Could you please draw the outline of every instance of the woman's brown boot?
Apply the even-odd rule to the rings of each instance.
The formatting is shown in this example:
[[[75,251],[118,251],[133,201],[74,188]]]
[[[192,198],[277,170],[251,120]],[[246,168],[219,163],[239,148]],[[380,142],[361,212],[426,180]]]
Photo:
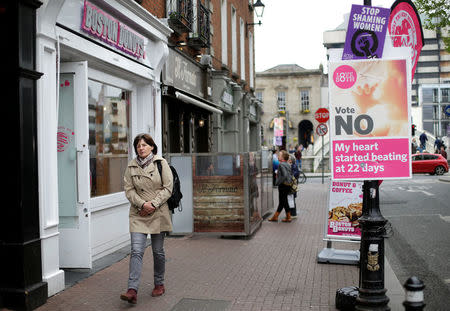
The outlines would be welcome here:
[[[275,212],[273,216],[272,217],[268,219],[268,221],[272,221],[276,222],[278,221],[278,217],[280,213],[279,212]]]
[[[165,292],[165,290],[164,285],[155,285],[155,287],[152,292],[152,296],[155,297],[163,295]]]
[[[289,212],[287,213],[286,214],[286,218],[282,219],[282,222],[291,222],[292,218],[291,217],[291,213]]]
[[[137,302],[137,291],[134,289],[128,289],[128,290],[125,294],[121,294],[120,298],[123,300],[127,301],[132,304],[136,304]]]

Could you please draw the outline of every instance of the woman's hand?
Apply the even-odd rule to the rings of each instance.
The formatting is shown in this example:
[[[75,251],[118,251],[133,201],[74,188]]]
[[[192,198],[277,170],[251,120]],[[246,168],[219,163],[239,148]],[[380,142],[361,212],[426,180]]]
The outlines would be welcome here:
[[[142,209],[139,213],[140,216],[143,217],[147,216],[151,214],[155,211],[156,208],[153,206],[151,202],[145,202],[143,206],[142,205]]]

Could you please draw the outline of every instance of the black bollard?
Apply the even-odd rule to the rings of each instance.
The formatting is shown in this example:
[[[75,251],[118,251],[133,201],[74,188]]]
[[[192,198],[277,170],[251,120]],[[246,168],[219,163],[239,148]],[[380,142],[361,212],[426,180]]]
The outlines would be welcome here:
[[[405,300],[403,304],[405,308],[405,311],[419,311],[424,310],[425,305],[424,300],[423,290],[425,286],[421,280],[414,276],[408,279],[404,284],[405,292]]]

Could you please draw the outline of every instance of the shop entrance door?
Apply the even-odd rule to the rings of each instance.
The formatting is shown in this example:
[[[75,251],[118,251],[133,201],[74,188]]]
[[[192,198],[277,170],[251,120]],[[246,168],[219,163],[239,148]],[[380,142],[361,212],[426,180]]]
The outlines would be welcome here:
[[[59,208],[59,227],[60,237],[59,241],[60,267],[65,268],[92,268],[90,221],[91,216],[89,206],[90,186],[89,167],[88,130],[88,95],[87,62],[77,62],[75,63],[62,63],[60,72],[58,118],[57,146],[58,156],[58,186]]]

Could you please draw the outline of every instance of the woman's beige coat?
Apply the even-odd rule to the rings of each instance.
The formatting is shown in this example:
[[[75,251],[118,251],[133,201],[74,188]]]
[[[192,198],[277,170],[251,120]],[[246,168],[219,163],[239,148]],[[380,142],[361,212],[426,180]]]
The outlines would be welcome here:
[[[168,232],[172,231],[172,225],[170,211],[166,202],[171,195],[173,184],[173,179],[170,167],[165,159],[155,154],[152,163],[143,169],[138,165],[136,159],[130,161],[126,169],[124,176],[124,187],[126,196],[131,204],[129,216],[129,222],[130,232],[135,232],[151,234],[157,234],[163,232]],[[142,206],[146,202],[151,202],[156,209],[155,212],[147,216],[143,217],[138,214],[137,208]],[[162,183],[156,163],[153,162],[161,159],[162,169]]]

